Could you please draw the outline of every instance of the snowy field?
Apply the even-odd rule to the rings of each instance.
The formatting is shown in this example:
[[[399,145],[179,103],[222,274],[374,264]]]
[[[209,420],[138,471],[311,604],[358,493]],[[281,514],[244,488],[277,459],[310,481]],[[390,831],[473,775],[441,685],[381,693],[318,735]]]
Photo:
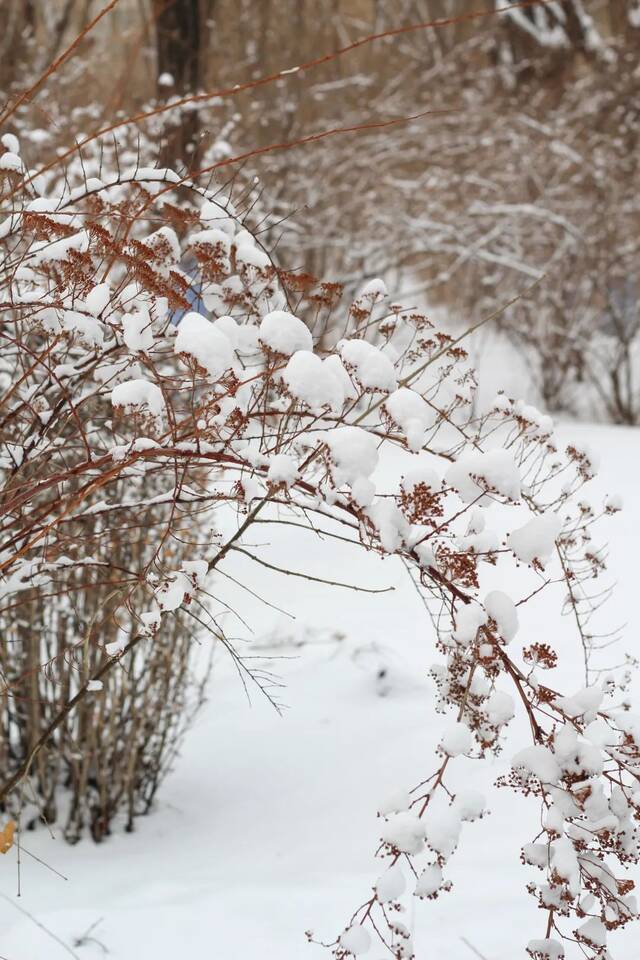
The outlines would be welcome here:
[[[86,840],[73,849],[43,829],[23,837],[26,849],[68,877],[64,880],[23,854],[21,898],[16,898],[15,850],[2,863],[0,956],[9,960],[62,960],[67,957],[134,960],[315,960],[328,954],[305,941],[305,930],[312,929],[318,938],[333,940],[383,869],[373,857],[379,834],[376,806],[395,788],[409,788],[432,771],[443,719],[433,712],[434,689],[426,673],[434,659],[433,634],[425,609],[401,565],[282,526],[273,547],[260,555],[317,575],[373,587],[394,586],[394,592],[369,595],[281,577],[240,557],[225,569],[250,573],[252,586],[291,616],[263,605],[226,583],[224,598],[238,608],[254,630],[255,646],[246,652],[281,657],[269,663],[285,684],[278,696],[288,707],[280,717],[255,689],[249,705],[232,663],[223,650],[218,650],[208,698],[161,792],[154,815],[139,819],[133,836],[117,830],[101,848]],[[407,925],[412,928],[419,960],[508,960],[523,956],[528,939],[543,936],[543,918],[524,888],[532,872],[518,863],[519,846],[530,839],[537,806],[491,787],[515,750],[507,743],[500,759],[483,765],[463,757],[454,763],[457,780],[485,790],[492,815],[464,827],[461,845],[450,866],[454,889],[432,903],[405,897]],[[588,442],[601,453],[601,471],[590,496],[619,491],[624,500],[624,512],[612,518],[602,533],[611,543],[610,577],[618,583],[603,629],[626,622],[622,644],[611,652],[611,663],[620,661],[623,651],[636,652],[639,629],[636,547],[640,533],[640,430],[572,425],[560,433]],[[579,649],[566,622],[557,638],[549,635],[549,597],[526,613],[517,642],[556,641],[569,691],[582,682]],[[612,936],[611,947],[615,960],[636,960],[640,953],[635,930]],[[274,528],[264,525],[251,539],[267,542]],[[383,960],[374,948],[366,956]]]

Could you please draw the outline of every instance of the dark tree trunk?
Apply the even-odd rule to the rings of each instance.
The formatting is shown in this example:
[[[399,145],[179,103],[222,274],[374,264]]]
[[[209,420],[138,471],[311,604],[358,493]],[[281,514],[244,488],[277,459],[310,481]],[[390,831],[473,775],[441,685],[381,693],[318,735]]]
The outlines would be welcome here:
[[[173,81],[172,85],[158,84],[159,99],[163,99],[170,95],[187,96],[198,91],[202,81],[203,37],[207,30],[205,16],[210,10],[212,3],[201,0],[154,0],[154,11],[156,27],[157,75],[159,80],[169,74]],[[175,121],[167,124],[162,152],[162,163],[171,166],[181,163],[191,166],[199,131],[199,118],[196,110],[178,112]]]

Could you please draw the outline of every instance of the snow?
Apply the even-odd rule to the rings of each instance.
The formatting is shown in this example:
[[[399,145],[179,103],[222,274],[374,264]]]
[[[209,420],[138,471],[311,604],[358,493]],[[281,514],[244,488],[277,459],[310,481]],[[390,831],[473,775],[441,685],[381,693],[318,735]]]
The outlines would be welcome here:
[[[480,791],[470,790],[463,790],[456,794],[453,806],[463,822],[473,822],[483,816],[486,812],[486,803],[484,795]]]
[[[340,357],[334,353],[323,360],[323,366],[327,368],[335,377],[340,384],[345,400],[358,398],[358,392]]]
[[[486,701],[485,710],[488,719],[491,724],[499,727],[508,722],[515,715],[515,705],[513,695],[499,690],[494,690]]]
[[[254,267],[258,270],[262,270],[268,267],[271,262],[268,254],[256,244],[254,238],[246,231],[236,236],[236,245],[237,243],[236,256],[238,262],[250,267]]]
[[[340,340],[338,347],[342,361],[353,374],[365,390],[385,392],[390,392],[396,390],[397,382],[393,362],[379,349],[367,341],[359,339]]]
[[[358,955],[366,953],[369,949],[370,945],[370,937],[367,931],[358,925],[353,925],[342,933],[340,937],[340,943],[343,948],[353,955]]]
[[[270,483],[277,484],[283,483],[287,487],[292,485],[298,477],[297,465],[292,457],[286,454],[275,454],[270,458],[267,478]]]
[[[415,893],[417,897],[431,897],[439,891],[443,884],[443,872],[441,867],[435,863],[426,867],[421,874],[417,882]]]
[[[383,299],[388,295],[387,287],[384,281],[379,278],[374,278],[366,283],[362,288],[357,296],[356,301],[364,299],[370,299],[374,303],[378,302]]]
[[[453,806],[446,809],[434,811],[430,810],[428,815],[425,819],[425,833],[426,841],[430,849],[446,860],[452,855],[458,845],[461,829],[461,816],[459,811]]]
[[[196,361],[197,365],[206,372],[211,379],[216,379],[233,365],[233,351],[229,339],[206,318],[197,312],[189,312],[180,321],[175,341],[175,353]]]
[[[224,595],[256,630],[248,649],[284,679],[284,714],[280,718],[254,689],[249,706],[232,662],[219,648],[207,702],[184,741],[150,816],[140,818],[132,835],[119,822],[102,845],[86,840],[71,848],[43,827],[22,834],[23,847],[69,878],[65,881],[22,852],[22,897],[17,901],[15,850],[2,859],[2,955],[11,960],[65,960],[69,952],[13,906],[21,905],[84,960],[106,956],[96,942],[73,948],[73,942],[98,920],[92,936],[106,947],[110,960],[171,960],[177,957],[235,960],[257,957],[281,960],[326,960],[326,951],[305,942],[304,931],[311,928],[319,939],[334,940],[391,862],[372,857],[386,823],[376,812],[406,813],[410,787],[431,773],[433,753],[450,718],[434,713],[435,694],[426,672],[435,655],[429,620],[401,564],[284,526],[266,556],[279,564],[301,556],[312,574],[359,580],[377,588],[394,584],[396,591],[374,598],[297,581],[261,569],[258,590],[287,612],[281,615],[236,589]],[[410,928],[418,959],[464,960],[473,956],[462,937],[490,960],[511,960],[537,948],[543,960],[559,960],[564,955],[557,941],[544,940],[545,917],[523,887],[543,875],[520,864],[518,851],[540,831],[539,804],[494,787],[497,777],[509,772],[510,760],[527,741],[528,724],[519,707],[502,755],[484,765],[461,756],[451,761],[455,812],[464,820],[466,791],[482,793],[492,814],[464,826],[457,849],[443,870],[437,863],[425,867],[414,887],[406,870],[403,922]],[[570,426],[564,434],[590,433],[603,458],[601,491],[620,488],[627,507],[611,520],[611,574],[618,582],[613,620],[629,620],[624,644],[606,655],[629,648],[639,629],[635,556],[640,512],[633,471],[628,469],[637,430]],[[580,699],[582,660],[567,619],[557,624],[557,639],[571,700]],[[520,608],[521,623],[512,647],[541,639],[549,629],[549,601],[542,598],[537,606]],[[514,710],[508,678],[500,677],[487,705],[496,721]],[[637,938],[613,930],[609,947],[616,960],[637,960]],[[249,560],[237,555],[229,572],[238,579],[251,569]],[[610,737],[596,721],[584,734],[598,743]],[[386,666],[389,692],[380,696],[377,677],[380,661]],[[516,599],[515,585],[497,574],[494,586]],[[383,464],[367,475],[384,490]],[[271,634],[281,638],[281,646],[260,647]],[[577,947],[568,945],[567,960],[583,957]],[[383,952],[371,946],[368,956],[383,960]],[[211,573],[212,593],[223,582]],[[255,536],[267,540],[268,525]],[[587,938],[602,933],[588,926]],[[411,818],[413,836],[421,829]]]
[[[507,539],[508,544],[518,558],[525,563],[532,563],[536,561],[544,565],[549,559],[554,549],[555,542],[562,528],[562,523],[559,515],[550,511],[539,516],[534,517],[522,526],[511,532]]]
[[[453,635],[455,640],[461,644],[467,646],[475,641],[479,628],[485,624],[487,619],[485,612],[479,604],[470,603],[458,609],[456,616],[455,630]]]
[[[568,697],[560,697],[556,698],[555,702],[563,711],[568,716],[572,718],[583,717],[588,721],[592,719],[597,726],[595,719],[596,713],[604,698],[604,692],[600,687],[596,686],[582,688],[576,693]]]
[[[526,863],[541,867],[546,867],[549,862],[549,848],[547,843],[528,843],[523,846],[523,856]]]
[[[77,339],[88,346],[101,346],[104,339],[103,327],[100,321],[94,317],[72,310],[64,310],[62,325],[63,329],[75,339]]]
[[[178,609],[184,601],[189,585],[187,577],[179,573],[174,578],[163,583],[157,591],[155,595],[161,610],[166,611],[173,611]]]
[[[489,505],[496,496],[507,500],[516,501],[520,499],[521,493],[520,473],[512,454],[507,449],[498,449],[485,452],[475,451],[463,454],[448,470],[444,480],[455,489],[464,503],[475,502],[483,506]]]
[[[410,795],[407,791],[397,790],[387,796],[383,802],[378,804],[378,813],[382,815],[405,811],[411,806],[411,799]]]
[[[365,476],[358,476],[353,482],[351,486],[351,491],[353,499],[358,506],[363,507],[368,507],[372,505],[376,491],[375,484]]]
[[[155,598],[161,611],[173,611],[179,608],[187,598],[191,598],[204,583],[208,570],[208,564],[206,560],[185,561],[180,569],[168,579],[161,583],[155,592]]]
[[[282,373],[282,378],[289,392],[294,398],[307,405],[311,410],[319,412],[325,407],[329,407],[336,415],[341,411],[344,401],[344,391],[341,381],[328,364],[310,351],[299,350],[292,355]]]
[[[308,351],[313,351],[313,340],[310,331],[302,321],[290,313],[280,310],[269,312],[262,320],[259,327],[259,339],[264,346],[274,353],[290,356],[299,350]]]
[[[182,565],[182,570],[193,582],[195,586],[202,586],[207,575],[208,571],[208,564],[206,560],[194,560],[192,561],[184,561]]]
[[[189,236],[189,245],[204,244],[209,245],[215,248],[218,247],[227,254],[231,251],[231,236],[221,228],[211,228],[201,231],[197,231]]]
[[[617,512],[623,509],[623,502],[622,497],[618,494],[609,494],[605,499],[605,509],[609,512]]]
[[[603,761],[601,750],[592,744],[581,739],[573,727],[566,725],[558,729],[554,737],[554,751],[556,759],[561,765],[563,770],[572,774],[588,776],[602,771]]]
[[[145,409],[157,417],[163,413],[165,406],[162,392],[157,385],[143,379],[132,379],[117,385],[112,389],[111,398],[114,407],[122,407],[127,412]]]
[[[6,150],[14,154],[20,154],[19,142],[18,139],[14,134],[6,133],[0,137],[0,143],[4,146]]]
[[[24,169],[23,164],[19,156],[15,153],[8,151],[0,155],[0,170],[11,172],[21,173]]]
[[[535,939],[528,942],[527,949],[528,953],[536,960],[562,960],[565,956],[564,947],[559,941],[549,938],[543,939]]]
[[[163,260],[169,257],[169,265],[173,266],[178,264],[181,258],[181,250],[180,243],[176,234],[175,230],[167,226],[163,226],[146,237],[144,244],[162,256]],[[145,171],[139,170],[136,179],[140,178],[144,178]]]
[[[242,323],[238,324],[236,320],[230,316],[223,315],[212,321],[213,328],[225,336],[229,341],[235,351],[242,355],[250,355],[256,353],[259,348],[257,334],[257,329],[253,326]]]
[[[99,316],[102,312],[109,302],[112,295],[112,292],[108,283],[100,283],[95,286],[86,297],[85,302],[86,309],[94,316]]]
[[[401,897],[406,888],[406,880],[400,863],[396,863],[389,868],[378,880],[375,885],[375,889],[378,899],[382,902],[396,901]]]
[[[512,759],[512,765],[514,769],[520,769],[538,778],[544,783],[554,783],[558,781],[561,773],[561,769],[552,752],[549,748],[541,745],[534,745],[518,752]]]
[[[211,200],[206,200],[203,204],[200,211],[200,220],[204,223],[215,222],[219,230],[223,231],[227,236],[233,236],[235,232],[235,225],[231,215],[232,207],[228,210],[223,206],[216,202]]]
[[[125,315],[122,319],[123,333],[123,339],[128,348],[133,352],[145,352],[150,350],[153,345],[153,333],[150,318],[147,311],[138,311],[138,312]]]
[[[33,243],[27,260],[28,264],[38,265],[53,261],[66,260],[70,252],[85,253],[89,246],[89,235],[84,229],[68,236],[55,241],[44,240]]]
[[[381,839],[395,850],[409,854],[419,853],[424,848],[425,823],[419,819],[416,813],[409,811],[402,811],[388,817],[386,823],[380,831]]]
[[[366,513],[376,529],[379,539],[385,550],[393,551],[409,537],[410,528],[403,514],[393,501],[379,498],[366,508]]]
[[[617,735],[603,719],[590,721],[584,729],[584,736],[591,742],[598,746],[602,747],[613,746],[617,741]]]
[[[607,935],[606,928],[602,922],[595,918],[590,918],[577,929],[577,937],[588,944],[592,944],[598,947],[606,945],[607,939]]]
[[[406,435],[409,447],[412,451],[418,451],[423,447],[425,431],[434,423],[435,417],[433,412],[421,395],[414,391],[405,387],[401,387],[388,396],[384,404],[384,410]]]
[[[513,640],[518,630],[519,624],[517,610],[513,601],[507,594],[502,591],[495,590],[486,595],[484,602],[485,609],[491,618],[496,622],[499,633],[503,640],[508,643]]]
[[[553,842],[550,847],[550,857],[552,869],[563,879],[567,881],[570,890],[573,895],[578,895],[580,886],[579,882],[580,866],[573,845],[569,839],[565,837],[561,837]]]
[[[444,753],[451,757],[469,753],[472,747],[473,739],[471,732],[465,723],[456,722],[445,729],[441,739],[441,746]]]
[[[330,451],[332,462],[332,472],[336,485],[340,486],[345,483],[353,483],[362,478],[369,478],[374,471],[378,463],[378,452],[375,437],[363,429],[355,426],[344,426],[330,431],[326,436],[327,445]]]
[[[104,649],[108,657],[115,657],[125,649],[127,642],[125,635],[120,635],[115,641],[105,644]]]
[[[402,489],[409,494],[413,493],[417,486],[422,485],[433,491],[438,491],[441,487],[441,482],[433,466],[425,462],[421,462],[407,470],[401,482]]]

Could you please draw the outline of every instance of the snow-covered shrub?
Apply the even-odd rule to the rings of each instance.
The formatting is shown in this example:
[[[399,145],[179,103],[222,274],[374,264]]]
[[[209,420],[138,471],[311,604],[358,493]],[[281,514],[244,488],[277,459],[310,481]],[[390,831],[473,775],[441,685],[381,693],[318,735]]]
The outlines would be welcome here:
[[[204,673],[192,674],[193,625],[178,611],[152,647],[139,645],[122,668],[92,680],[107,655],[116,655],[136,631],[130,609],[137,591],[148,592],[159,542],[178,570],[189,559],[175,533],[167,534],[167,519],[178,510],[181,523],[197,527],[198,506],[185,491],[180,504],[167,495],[165,482],[151,470],[129,469],[112,477],[106,497],[100,483],[78,484],[72,474],[51,489],[51,498],[37,486],[44,458],[61,463],[83,450],[88,454],[99,437],[114,439],[127,415],[137,417],[141,395],[150,416],[163,410],[157,386],[142,379],[118,384],[101,336],[101,313],[114,308],[109,281],[91,285],[75,313],[50,311],[46,299],[35,302],[36,313],[26,326],[3,309],[4,345],[0,362],[4,400],[2,471],[9,519],[30,483],[37,483],[28,500],[34,518],[67,497],[75,508],[62,512],[55,536],[47,530],[37,571],[9,576],[2,584],[0,661],[4,685],[1,706],[3,737],[0,750],[3,778],[11,779],[38,746],[22,801],[25,824],[40,816],[50,824],[62,818],[65,837],[73,843],[87,829],[96,841],[108,834],[117,815],[131,830],[134,815],[148,811],[189,719],[201,701]],[[47,212],[42,219],[42,240],[33,242],[32,227],[17,229],[6,220],[2,262],[4,267],[30,247],[42,247],[39,260],[54,303],[71,263],[69,251],[83,249],[45,238],[68,236],[73,219],[61,213],[50,220]],[[123,344],[146,343],[149,316],[146,295],[131,288],[124,295],[129,311],[121,317]],[[29,356],[32,342],[37,352],[52,343],[51,359],[25,377],[25,403],[12,401],[12,382],[20,383],[21,356]],[[69,393],[83,358],[91,360],[89,376],[98,392],[82,387],[77,406]],[[49,737],[48,726],[61,705],[73,697],[80,683],[88,694],[66,713]],[[114,381],[108,408],[97,398],[104,379]],[[76,261],[75,284],[89,262]],[[18,181],[12,176],[3,181],[8,195]],[[5,528],[7,538],[18,531],[10,522]],[[186,566],[190,584],[195,572]],[[35,414],[32,433],[27,422]],[[179,572],[168,580],[180,582]]]
[[[134,716],[153,738],[159,701],[171,711],[187,653],[175,661],[175,639],[187,628],[226,647],[245,677],[268,689],[264,677],[238,654],[207,594],[233,553],[267,566],[250,535],[259,521],[319,524],[373,552],[402,560],[432,613],[438,659],[431,669],[446,720],[431,774],[380,809],[383,870],[368,897],[329,946],[339,959],[367,952],[373,941],[397,960],[413,956],[410,932],[400,918],[403,891],[429,901],[451,888],[447,867],[466,831],[488,811],[485,797],[450,788],[450,767],[501,749],[503,732],[518,712],[529,728],[502,786],[540,802],[542,827],[521,852],[544,920],[527,940],[531,957],[561,957],[571,940],[589,957],[606,957],[606,931],[625,925],[637,912],[626,867],[638,860],[640,725],[616,699],[616,679],[590,670],[592,598],[588,581],[600,577],[605,563],[589,532],[597,514],[581,495],[596,470],[593,454],[574,445],[560,451],[548,416],[500,393],[485,415],[474,412],[475,377],[462,346],[417,311],[389,302],[383,283],[367,283],[352,305],[342,305],[337,287],[277,268],[222,192],[142,164],[52,182],[26,169],[15,139],[3,140],[1,252],[2,416],[2,546],[0,569],[5,625],[2,696],[8,735],[1,801],[19,811],[21,794],[49,814],[57,781],[41,764],[58,762],[100,791],[94,763],[103,759],[102,730],[110,731],[105,764],[128,752],[132,776],[101,814],[109,819],[135,786],[134,771],[144,750],[130,750],[134,724],[120,722],[140,684],[145,691]],[[563,582],[585,660],[585,676],[567,696],[541,673],[556,664],[553,623],[541,641],[523,649],[519,643],[537,596]],[[18,736],[19,720],[42,689],[33,684],[41,672],[49,677],[42,728]],[[329,317],[343,335],[334,346],[320,338]],[[379,487],[379,464],[395,471],[393,491]],[[299,558],[292,558],[282,575],[307,577]],[[31,644],[35,650],[25,673],[16,652]],[[91,736],[97,743],[88,763],[81,758]],[[496,577],[508,573],[509,593],[496,586]],[[85,710],[81,729],[66,726]],[[68,744],[55,758],[63,729]],[[123,673],[133,686],[117,687]]]
[[[4,687],[0,708],[3,736],[0,748],[0,766],[4,779],[18,771],[60,707],[85,681],[87,693],[65,717],[35,756],[23,801],[23,825],[32,826],[39,817],[50,824],[61,820],[66,840],[76,842],[86,830],[98,842],[110,833],[115,818],[132,830],[134,817],[148,811],[188,724],[201,701],[206,671],[193,674],[194,639],[192,626],[184,616],[173,617],[152,648],[139,646],[123,668],[106,674],[103,679],[91,681],[104,659],[105,650],[115,655],[135,629],[124,602],[137,571],[153,564],[155,545],[152,532],[162,528],[164,508],[154,502],[152,477],[144,491],[144,478],[130,477],[126,483],[112,485],[112,501],[88,494],[78,518],[68,518],[55,541],[50,544],[37,575],[22,582],[3,583],[0,619],[3,640],[0,657]],[[125,517],[125,529],[120,530],[119,500],[138,502],[136,523]],[[104,567],[106,576],[95,576],[99,567]]]
[[[440,659],[431,670],[448,718],[434,773],[403,800],[385,809],[382,853],[390,868],[334,946],[337,957],[362,952],[371,936],[381,936],[394,957],[412,956],[409,934],[388,908],[412,876],[417,896],[432,898],[448,888],[447,867],[465,823],[484,815],[484,798],[448,792],[446,773],[458,757],[491,754],[517,709],[529,718],[531,743],[516,754],[507,787],[540,798],[545,826],[522,857],[543,875],[529,887],[546,913],[546,940],[531,941],[531,956],[560,949],[552,940],[573,932],[592,956],[601,956],[605,930],[622,925],[636,913],[630,881],[612,871],[636,858],[638,727],[612,700],[615,682],[588,673],[587,580],[602,573],[602,557],[589,543],[594,513],[577,495],[595,472],[592,454],[575,446],[559,451],[550,420],[533,408],[500,394],[486,416],[473,413],[475,381],[463,348],[417,312],[386,302],[384,284],[368,285],[343,317],[344,336],[333,349],[319,350],[312,334],[327,312],[340,312],[337,289],[278,271],[220,194],[178,179],[171,171],[138,168],[69,185],[54,196],[43,196],[15,150],[5,150],[3,192],[13,211],[2,223],[3,534],[2,570],[3,614],[8,632],[2,649],[7,762],[0,797],[11,805],[19,786],[51,813],[51,763],[101,789],[95,766],[125,750],[133,767],[146,762],[145,735],[154,742],[159,703],[177,710],[188,658],[180,636],[187,626],[224,644],[251,677],[219,619],[207,610],[207,583],[234,550],[262,564],[246,535],[257,520],[315,517],[371,551],[402,558],[434,613]],[[585,684],[569,697],[545,684],[540,671],[556,662],[551,647],[518,649],[517,638],[529,601],[559,577],[565,579],[585,655]],[[378,496],[375,470],[390,446],[401,451],[395,495]],[[31,698],[45,690],[44,729],[16,734]],[[510,594],[483,586],[494,567],[510,570]],[[128,699],[142,689],[135,720],[145,731],[138,753],[136,724],[123,724]],[[22,660],[30,644],[43,669],[23,671]],[[104,815],[109,817],[136,783],[131,780]],[[63,682],[42,689],[39,674]],[[293,560],[290,574],[306,576]]]

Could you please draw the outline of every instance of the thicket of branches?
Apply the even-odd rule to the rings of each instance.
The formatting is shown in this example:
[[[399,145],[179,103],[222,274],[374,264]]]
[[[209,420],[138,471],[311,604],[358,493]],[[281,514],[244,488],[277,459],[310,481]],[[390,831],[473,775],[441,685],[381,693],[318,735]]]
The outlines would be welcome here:
[[[308,7],[297,0],[263,0],[256,17],[254,4],[196,0],[133,5],[121,0],[97,28],[89,62],[72,61],[63,73],[54,74],[47,111],[24,104],[25,157],[51,158],[82,129],[108,125],[129,110],[186,100],[183,106],[139,122],[135,131],[149,144],[162,143],[162,162],[180,169],[207,167],[225,156],[246,153],[273,143],[294,142],[330,127],[370,124],[365,151],[359,139],[315,145],[313,166],[302,152],[283,151],[248,157],[243,173],[249,185],[255,172],[262,178],[252,200],[271,225],[286,218],[280,245],[283,257],[311,273],[341,282],[353,296],[364,273],[383,273],[396,286],[459,317],[478,304],[489,313],[516,293],[524,279],[545,276],[534,315],[519,308],[502,316],[502,327],[530,361],[536,393],[547,408],[623,423],[637,423],[640,413],[637,242],[637,70],[640,19],[637,4],[625,0],[588,4],[580,0],[508,5],[500,17],[465,0],[407,0],[391,5],[343,0]],[[40,50],[46,28],[52,54],[60,54],[61,38],[96,12],[97,6],[66,3],[46,13],[9,3],[4,13],[28,50]],[[122,37],[122,62],[103,56],[112,16]],[[99,106],[78,97],[78,89],[101,84],[108,91]],[[374,125],[427,111],[442,113],[388,130]],[[137,147],[132,127],[116,130],[120,150]],[[384,35],[374,43],[357,43],[367,32]],[[24,67],[6,65],[25,83]],[[228,96],[240,77],[250,85]],[[254,82],[285,70],[268,85]],[[347,53],[318,58],[318,50]],[[412,28],[435,21],[438,29]]]

